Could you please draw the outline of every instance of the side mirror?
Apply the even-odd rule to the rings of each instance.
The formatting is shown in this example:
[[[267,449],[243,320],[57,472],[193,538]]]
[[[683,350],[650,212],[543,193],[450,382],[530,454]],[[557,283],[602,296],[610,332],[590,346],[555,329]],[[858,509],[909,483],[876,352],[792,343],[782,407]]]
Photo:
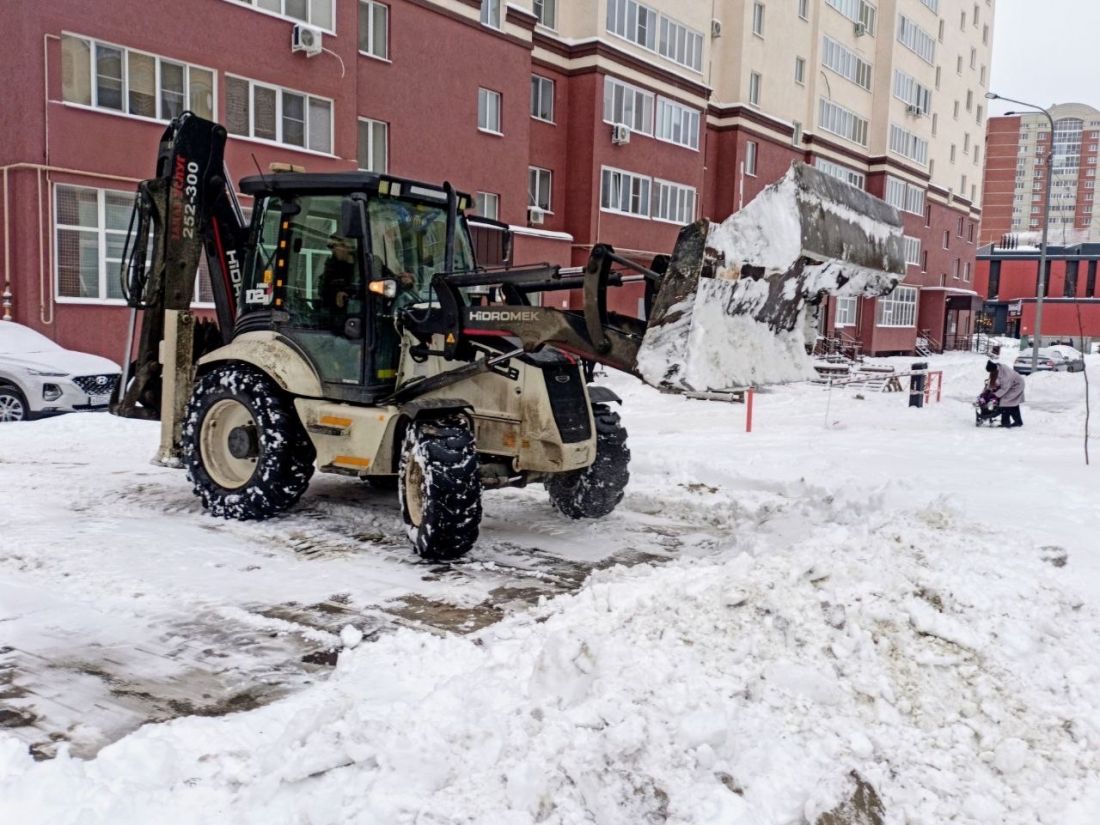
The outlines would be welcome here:
[[[356,192],[349,195],[344,198],[341,205],[340,235],[346,238],[362,240],[366,238],[367,232],[366,206],[367,196],[363,193]]]

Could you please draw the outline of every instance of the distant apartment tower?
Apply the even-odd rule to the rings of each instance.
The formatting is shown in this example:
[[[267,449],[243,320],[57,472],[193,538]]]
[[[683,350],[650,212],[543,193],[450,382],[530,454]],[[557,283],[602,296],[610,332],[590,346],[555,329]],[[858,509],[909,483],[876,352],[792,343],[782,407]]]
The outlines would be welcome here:
[[[1057,104],[1050,109],[1055,125],[1052,137],[1048,119],[1042,113],[1030,112],[990,118],[986,154],[986,179],[983,203],[982,242],[1000,243],[1005,235],[1041,232],[1047,177],[1051,176],[1051,206],[1049,216],[1049,243],[1063,246],[1100,241],[1100,212],[1093,209],[1100,136],[1100,111],[1082,104]],[[1050,169],[1046,169],[1046,156],[1051,150],[1053,140],[1053,156]]]
[[[970,331],[987,83],[994,3],[935,0],[594,0],[183,0],[167,4],[122,0],[92,6],[78,0],[16,4],[9,18],[15,46],[0,53],[10,109],[21,114],[0,124],[0,257],[5,313],[63,343],[117,357],[127,315],[119,288],[118,268],[134,184],[150,173],[164,122],[187,107],[228,126],[227,162],[234,177],[287,160],[317,172],[354,170],[453,184],[474,196],[479,211],[514,227],[516,261],[581,265],[598,241],[645,263],[672,250],[680,226],[701,217],[723,220],[801,160],[893,203],[903,217],[908,271],[903,285],[887,298],[834,300],[827,312],[830,335],[840,330],[871,352],[912,352],[918,336],[941,341]],[[635,311],[644,298],[634,284],[616,297],[616,310]],[[313,29],[320,50],[295,49],[294,30]],[[200,284],[195,303],[209,305],[209,292]],[[554,295],[553,301],[577,304],[577,295]]]

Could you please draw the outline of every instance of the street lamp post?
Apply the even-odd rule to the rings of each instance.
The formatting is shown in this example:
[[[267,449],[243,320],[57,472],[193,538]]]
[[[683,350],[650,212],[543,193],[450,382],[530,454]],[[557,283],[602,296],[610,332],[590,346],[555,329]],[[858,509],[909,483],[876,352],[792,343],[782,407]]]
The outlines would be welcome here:
[[[1047,117],[1050,125],[1050,144],[1046,157],[1046,176],[1045,197],[1041,237],[1039,271],[1037,287],[1035,328],[1032,349],[1032,362],[1031,375],[1038,372],[1038,354],[1041,341],[1042,314],[1046,283],[1047,253],[1047,245],[1053,171],[1054,141],[1054,133],[1055,129],[1053,117],[1047,109],[1036,105],[1005,97],[992,92],[986,92],[985,97],[990,100],[1002,100],[1041,112]],[[1007,112],[1006,115],[1018,114],[1015,112]]]

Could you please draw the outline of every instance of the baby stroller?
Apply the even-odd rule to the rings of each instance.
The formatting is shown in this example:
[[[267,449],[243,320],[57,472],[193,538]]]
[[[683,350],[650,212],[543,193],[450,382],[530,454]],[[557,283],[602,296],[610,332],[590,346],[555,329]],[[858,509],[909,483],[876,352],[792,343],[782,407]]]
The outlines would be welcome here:
[[[998,420],[1001,413],[997,397],[993,391],[987,388],[978,396],[974,403],[975,415],[975,425],[979,427],[986,423],[990,426],[994,426]]]

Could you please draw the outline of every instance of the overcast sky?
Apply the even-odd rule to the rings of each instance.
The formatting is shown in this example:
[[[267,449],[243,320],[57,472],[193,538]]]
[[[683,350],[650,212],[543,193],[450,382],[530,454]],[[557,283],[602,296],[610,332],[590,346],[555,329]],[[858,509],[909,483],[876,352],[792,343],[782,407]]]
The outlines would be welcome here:
[[[990,91],[1042,106],[1073,102],[1084,103],[1100,109],[1100,16],[1100,0],[996,0]],[[1014,105],[992,100],[990,114],[1001,114],[1012,109]]]

